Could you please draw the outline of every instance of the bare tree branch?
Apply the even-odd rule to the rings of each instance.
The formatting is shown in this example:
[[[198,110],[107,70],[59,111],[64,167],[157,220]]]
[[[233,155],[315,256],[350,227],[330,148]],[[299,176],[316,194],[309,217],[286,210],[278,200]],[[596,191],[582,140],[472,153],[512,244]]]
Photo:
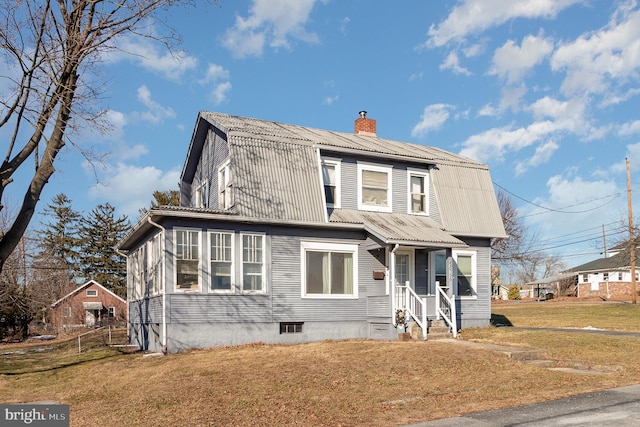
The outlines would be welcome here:
[[[5,64],[4,71],[0,71],[0,78],[12,84],[7,94],[0,94],[0,127],[11,127],[5,158],[0,166],[0,201],[8,185],[12,184],[17,171],[24,169],[25,161],[32,157],[34,162],[34,172],[14,221],[0,238],[0,270],[28,227],[43,189],[55,171],[55,160],[65,145],[71,141],[70,136],[80,120],[93,121],[100,113],[91,113],[93,103],[99,96],[101,84],[99,79],[82,78],[95,70],[105,53],[117,49],[117,42],[124,35],[149,37],[171,47],[177,40],[171,27],[166,35],[145,34],[140,30],[147,21],[160,19],[160,13],[171,7],[182,4],[193,4],[190,0],[45,0],[35,2],[28,0],[0,0],[0,58]]]

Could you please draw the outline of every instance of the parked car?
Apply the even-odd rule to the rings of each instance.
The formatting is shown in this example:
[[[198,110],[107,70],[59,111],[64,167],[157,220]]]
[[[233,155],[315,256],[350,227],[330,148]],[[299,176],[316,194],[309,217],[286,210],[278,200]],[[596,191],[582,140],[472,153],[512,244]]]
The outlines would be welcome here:
[[[552,289],[547,287],[543,287],[545,288],[539,288],[538,293],[538,299],[541,300],[546,300],[554,298],[554,293]]]

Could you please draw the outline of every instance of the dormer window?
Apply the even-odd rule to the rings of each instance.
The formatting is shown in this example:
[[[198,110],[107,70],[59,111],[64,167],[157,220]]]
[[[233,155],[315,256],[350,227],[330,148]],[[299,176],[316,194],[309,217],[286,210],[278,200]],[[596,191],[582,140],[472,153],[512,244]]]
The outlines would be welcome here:
[[[326,204],[328,208],[340,208],[340,161],[336,160],[324,159],[322,162],[322,175],[325,197]]]
[[[228,209],[232,206],[233,202],[233,190],[231,170],[230,162],[226,161],[220,168],[218,172],[219,198],[219,203],[220,209]]]
[[[365,210],[388,212],[392,212],[391,195],[391,182],[392,168],[358,163],[358,209]]]
[[[414,171],[408,170],[408,212],[412,214],[417,214],[428,215],[428,174],[424,172]]]
[[[208,187],[206,182],[201,182],[196,188],[195,207],[200,208],[206,208],[208,203]]]

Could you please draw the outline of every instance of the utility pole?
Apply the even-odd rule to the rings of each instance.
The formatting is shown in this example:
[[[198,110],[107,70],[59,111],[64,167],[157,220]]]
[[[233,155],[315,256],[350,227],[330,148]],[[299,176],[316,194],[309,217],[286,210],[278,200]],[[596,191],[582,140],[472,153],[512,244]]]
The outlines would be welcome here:
[[[604,258],[607,258],[607,247],[606,240],[605,227],[603,223],[602,227],[603,239],[604,254]]]
[[[636,249],[633,226],[632,202],[631,189],[630,166],[629,158],[626,159],[627,179],[628,210],[629,222],[629,234],[630,242],[629,240],[630,252],[630,269],[631,273],[632,295],[632,304],[636,304],[637,300],[636,293],[636,281],[635,258],[635,253]]]

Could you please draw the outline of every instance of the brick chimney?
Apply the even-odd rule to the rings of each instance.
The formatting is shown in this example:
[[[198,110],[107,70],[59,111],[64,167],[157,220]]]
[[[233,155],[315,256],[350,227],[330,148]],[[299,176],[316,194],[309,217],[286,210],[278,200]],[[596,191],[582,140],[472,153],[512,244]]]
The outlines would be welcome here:
[[[360,111],[359,113],[360,117],[355,120],[354,129],[355,135],[371,136],[376,137],[376,120],[366,118],[367,111]]]

